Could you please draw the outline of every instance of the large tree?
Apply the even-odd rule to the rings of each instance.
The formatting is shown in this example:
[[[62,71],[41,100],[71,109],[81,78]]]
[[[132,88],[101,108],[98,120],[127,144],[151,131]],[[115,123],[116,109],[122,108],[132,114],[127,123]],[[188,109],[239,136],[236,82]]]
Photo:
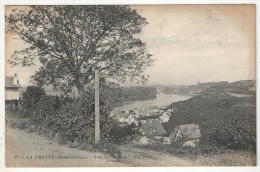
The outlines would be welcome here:
[[[12,66],[20,64],[24,66],[29,66],[34,64],[37,57],[42,65],[32,78],[40,85],[46,85],[51,84],[56,88],[62,88],[68,91],[74,86],[78,89],[79,93],[82,93],[86,87],[93,82],[94,76],[94,69],[98,68],[102,79],[123,82],[127,80],[143,82],[147,80],[147,76],[144,75],[144,71],[153,61],[150,54],[146,52],[146,47],[139,37],[143,27],[148,24],[145,18],[141,17],[136,11],[127,6],[31,6],[24,10],[13,9],[11,14],[6,17],[6,31],[17,36],[28,44],[28,47],[20,51],[14,51],[9,61]]]

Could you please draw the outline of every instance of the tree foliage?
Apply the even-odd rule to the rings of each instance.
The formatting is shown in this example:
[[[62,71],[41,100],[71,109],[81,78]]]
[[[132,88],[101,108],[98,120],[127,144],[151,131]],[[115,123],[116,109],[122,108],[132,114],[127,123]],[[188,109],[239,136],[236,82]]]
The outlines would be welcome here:
[[[29,108],[38,103],[42,96],[45,96],[46,94],[44,89],[36,86],[29,86],[25,89],[27,90],[23,93],[23,102],[26,107]]]
[[[53,84],[55,88],[62,88],[66,91],[70,91],[73,86],[76,86],[80,92],[84,90],[84,86],[92,83],[94,78],[94,69],[98,68],[101,74],[101,78],[108,80],[115,80],[119,82],[124,82],[128,79],[131,81],[136,80],[139,82],[145,82],[148,77],[143,74],[144,70],[152,64],[152,59],[150,54],[146,52],[146,46],[138,37],[141,32],[143,27],[148,24],[145,18],[141,17],[136,11],[127,6],[32,6],[25,10],[13,9],[11,14],[6,17],[6,31],[19,37],[30,46],[20,51],[15,51],[11,57],[10,64],[14,66],[20,64],[24,66],[29,66],[34,64],[37,57],[42,65],[32,78],[40,85]]]

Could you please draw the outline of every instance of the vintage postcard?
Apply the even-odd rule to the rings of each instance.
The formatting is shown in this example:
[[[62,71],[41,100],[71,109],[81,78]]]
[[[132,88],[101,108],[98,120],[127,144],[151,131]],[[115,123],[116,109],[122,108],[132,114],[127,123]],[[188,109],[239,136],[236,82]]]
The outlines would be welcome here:
[[[25,6],[5,5],[5,167],[180,167],[215,166],[256,166],[256,4],[226,5],[212,5],[37,5]]]

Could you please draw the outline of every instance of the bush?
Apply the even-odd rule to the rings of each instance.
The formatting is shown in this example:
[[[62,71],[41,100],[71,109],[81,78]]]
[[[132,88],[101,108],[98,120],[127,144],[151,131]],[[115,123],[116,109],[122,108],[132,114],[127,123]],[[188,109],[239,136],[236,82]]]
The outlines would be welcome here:
[[[50,96],[46,95],[41,97],[37,104],[33,105],[29,108],[26,108],[29,114],[31,111],[31,119],[36,122],[40,124],[46,125],[47,124],[51,121],[52,121],[58,110],[61,106],[61,100],[56,96]]]
[[[216,126],[211,135],[211,138],[213,142],[220,146],[224,146],[230,149],[237,150],[250,150],[254,152],[256,151],[256,116],[255,112],[250,112],[249,114],[245,114],[241,116],[235,116],[231,117],[224,121],[220,121]]]
[[[116,125],[110,130],[111,140],[115,143],[120,144],[124,143],[128,141],[132,141],[136,135],[137,133],[138,132],[136,127],[135,124],[132,123],[131,125],[123,125],[125,126]]]
[[[77,147],[83,149],[97,149],[114,157],[117,158],[121,156],[120,152],[113,143],[119,143],[119,140],[123,141],[135,132],[131,131],[133,126],[123,128],[119,128],[118,124],[114,119],[109,117],[110,113],[110,107],[105,104],[104,101],[105,97],[101,94],[100,103],[100,122],[101,138],[100,143],[96,145],[94,142],[95,114],[94,91],[89,91],[78,99],[72,99],[68,97],[62,97],[43,95],[41,97],[37,102],[38,103],[33,103],[29,106],[24,106],[22,111],[28,113],[27,118],[29,122],[28,125],[22,126],[19,128],[26,129],[31,127],[29,126],[35,126],[30,131],[34,132],[38,132],[53,139],[59,143],[71,145],[69,146],[73,147]],[[116,128],[112,130],[113,126]],[[117,131],[124,131],[120,132]],[[116,134],[121,133],[118,135]]]
[[[27,108],[29,108],[33,106],[34,105],[35,105],[40,101],[41,97],[46,95],[45,90],[43,88],[35,86],[29,86],[25,89],[27,90],[23,93],[23,105]]]
[[[53,137],[58,137],[59,142],[74,142],[75,140],[78,142],[94,142],[95,113],[94,98],[94,93],[90,92],[81,97],[81,99],[75,100],[64,97],[60,98],[56,96],[42,96],[38,103],[30,108],[31,115],[31,119],[36,123],[44,126],[51,132]],[[99,103],[104,105],[100,107],[100,121],[101,139],[108,139],[110,136],[110,131],[113,126],[115,126],[115,122],[109,116],[110,109],[102,103]]]

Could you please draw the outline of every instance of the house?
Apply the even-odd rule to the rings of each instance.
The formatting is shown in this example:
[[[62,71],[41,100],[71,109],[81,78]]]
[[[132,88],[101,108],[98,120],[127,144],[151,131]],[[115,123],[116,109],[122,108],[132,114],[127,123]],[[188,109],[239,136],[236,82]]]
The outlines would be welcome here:
[[[121,114],[121,115],[118,119],[119,122],[122,123],[126,123],[130,125],[130,124],[135,122],[136,121],[134,116],[129,113],[124,113],[126,114]]]
[[[5,100],[8,101],[14,101],[12,100],[18,101],[20,98],[20,94],[19,89],[20,91],[21,86],[18,79],[16,74],[13,76],[6,76],[5,79]]]
[[[142,125],[142,128],[146,136],[156,136],[165,135],[167,134],[164,128],[160,122],[156,121],[151,121],[153,122],[148,122],[140,124]]]
[[[162,123],[168,122],[170,118],[171,114],[169,112],[165,112],[159,117],[159,121]]]
[[[129,115],[125,120],[125,122],[129,124],[130,126],[130,124],[135,122],[136,121],[134,116],[129,114]]]
[[[139,118],[141,116],[133,110],[131,112],[130,110],[130,115],[131,115],[135,118]]]
[[[165,112],[173,112],[174,111],[172,107],[171,109],[169,109]]]
[[[146,106],[142,106],[142,108],[141,108],[144,113],[145,116],[149,115],[149,113],[153,113],[157,111],[158,111],[158,107],[157,106],[153,106],[150,105]]]
[[[159,115],[153,115],[151,116],[144,116],[139,118],[139,120],[144,120],[153,119],[157,119],[161,116]]]
[[[166,115],[163,115],[159,117],[159,121],[162,123],[168,122],[170,118],[170,117]]]
[[[199,125],[191,124],[187,124],[185,125],[181,125],[177,126],[171,134],[170,134],[169,138],[174,141],[183,141],[183,146],[188,146],[195,147],[197,142],[199,142],[199,138],[201,137],[200,128],[199,130]]]
[[[121,123],[124,123],[125,122],[125,118],[123,117],[121,117],[117,120]]]
[[[139,125],[139,121],[135,120],[133,123],[137,126]]]
[[[144,112],[141,110],[143,109],[133,108],[133,113],[134,111],[137,115],[139,117],[144,115]]]

